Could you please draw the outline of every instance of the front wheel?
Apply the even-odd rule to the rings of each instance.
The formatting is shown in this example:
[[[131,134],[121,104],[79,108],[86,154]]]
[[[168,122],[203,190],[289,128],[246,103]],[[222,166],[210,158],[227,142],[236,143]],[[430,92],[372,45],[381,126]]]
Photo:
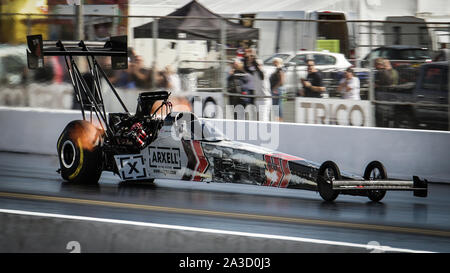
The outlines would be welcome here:
[[[341,178],[340,172],[338,166],[334,162],[330,161],[325,161],[327,162],[323,163],[319,170],[317,181],[318,190],[321,197],[326,201],[330,202],[335,200],[339,196],[339,191],[333,190],[332,185],[335,180],[340,180]]]
[[[377,161],[371,161],[373,162],[369,163],[365,170],[364,175],[364,179],[367,180],[383,180],[387,179],[387,174],[385,169],[381,162]],[[374,202],[378,202],[382,200],[386,194],[386,190],[367,190],[367,194],[368,198]]]
[[[58,156],[60,164],[61,176],[64,180],[75,183],[94,184],[98,183],[102,170],[101,141],[102,137],[101,132],[88,121],[80,120],[76,120],[69,123],[60,135],[57,145]]]

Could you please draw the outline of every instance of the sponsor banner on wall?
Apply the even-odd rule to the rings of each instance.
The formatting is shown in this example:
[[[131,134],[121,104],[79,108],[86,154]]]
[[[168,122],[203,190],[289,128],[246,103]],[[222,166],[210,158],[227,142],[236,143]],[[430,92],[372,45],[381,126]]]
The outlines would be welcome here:
[[[360,101],[340,99],[307,98],[306,98],[296,98],[295,103],[295,122],[298,123],[321,124],[336,125],[361,126],[373,126],[373,122],[371,112],[371,106],[370,101]]]
[[[26,86],[16,86],[12,87],[0,86],[0,106],[19,106],[54,109],[72,109],[74,91],[72,85],[67,83],[57,84],[41,84],[33,83]]]

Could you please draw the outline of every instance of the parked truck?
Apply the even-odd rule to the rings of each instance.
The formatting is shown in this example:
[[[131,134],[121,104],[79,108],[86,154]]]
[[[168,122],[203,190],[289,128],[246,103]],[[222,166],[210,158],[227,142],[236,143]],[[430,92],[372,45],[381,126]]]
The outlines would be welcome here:
[[[378,103],[376,105],[376,123],[378,127],[417,128],[436,130],[448,130],[449,126],[449,115],[448,100],[449,96],[448,73],[449,61],[439,62],[427,63],[420,66],[417,74],[417,79],[415,83],[407,83],[395,86],[383,87],[376,88],[375,93],[375,97]],[[391,104],[388,102],[400,102],[400,104]]]

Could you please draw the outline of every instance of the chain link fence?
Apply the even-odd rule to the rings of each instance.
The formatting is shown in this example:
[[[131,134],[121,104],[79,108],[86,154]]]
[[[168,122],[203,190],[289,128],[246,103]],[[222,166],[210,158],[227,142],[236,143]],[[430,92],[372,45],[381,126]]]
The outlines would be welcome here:
[[[101,60],[113,82],[124,92],[136,93],[164,87],[164,72],[171,69],[176,71],[181,86],[173,92],[174,96],[185,97],[191,102],[194,95],[199,94],[204,101],[213,96],[204,94],[214,93],[214,103],[224,108],[228,103],[250,105],[260,98],[276,103],[281,96],[281,117],[283,121],[340,124],[338,116],[358,115],[357,107],[367,109],[367,114],[358,114],[370,116],[371,123],[362,125],[386,127],[449,130],[449,70],[450,22],[432,22],[418,18],[388,17],[383,21],[345,20],[341,13],[329,14],[319,14],[315,20],[278,18],[260,18],[256,16],[244,18],[218,18],[146,16],[103,16],[83,15],[85,40],[104,40],[111,36],[130,33],[128,43],[131,48],[129,70],[119,72],[108,69],[108,60]],[[57,57],[46,58],[44,69],[31,71],[26,68],[26,35],[42,33],[45,40],[75,40],[76,16],[66,14],[32,14],[2,13],[0,17],[0,103],[6,106],[25,106],[67,109],[76,104],[68,85],[69,79],[62,60]],[[247,48],[254,48],[264,74],[266,92],[242,86],[230,77],[233,72],[233,62],[237,59],[243,59]],[[322,83],[326,90],[321,96],[323,103],[300,95],[303,88],[301,79],[307,78],[307,59],[313,59],[322,77]],[[346,106],[342,103],[344,94],[339,87],[348,67],[353,67],[355,76],[360,81],[359,96],[362,102],[370,104]],[[196,20],[205,25],[211,20],[219,22],[216,29],[206,29],[191,40],[189,30],[179,28],[174,40],[163,27],[182,25],[185,19]],[[273,57],[282,58],[285,72],[284,92],[277,94],[271,92],[269,79],[275,69],[272,63]],[[258,30],[258,39],[233,39],[233,25],[252,27]],[[154,24],[147,30],[148,38],[139,39],[132,36],[133,28],[124,25],[136,26],[136,21]],[[308,109],[300,107],[309,103]],[[205,40],[198,36],[205,35]],[[376,66],[383,60],[383,65]],[[359,122],[348,122],[355,125]],[[355,118],[343,117],[350,120]]]

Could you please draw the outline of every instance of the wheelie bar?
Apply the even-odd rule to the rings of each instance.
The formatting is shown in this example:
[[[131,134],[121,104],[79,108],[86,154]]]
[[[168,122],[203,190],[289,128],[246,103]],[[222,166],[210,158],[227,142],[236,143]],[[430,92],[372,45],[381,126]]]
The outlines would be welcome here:
[[[397,180],[336,180],[332,182],[332,189],[335,190],[345,191],[346,190],[393,190],[414,191],[414,196],[421,197],[427,197],[428,187],[428,183],[426,179],[420,180],[418,176],[413,176],[413,181]]]

